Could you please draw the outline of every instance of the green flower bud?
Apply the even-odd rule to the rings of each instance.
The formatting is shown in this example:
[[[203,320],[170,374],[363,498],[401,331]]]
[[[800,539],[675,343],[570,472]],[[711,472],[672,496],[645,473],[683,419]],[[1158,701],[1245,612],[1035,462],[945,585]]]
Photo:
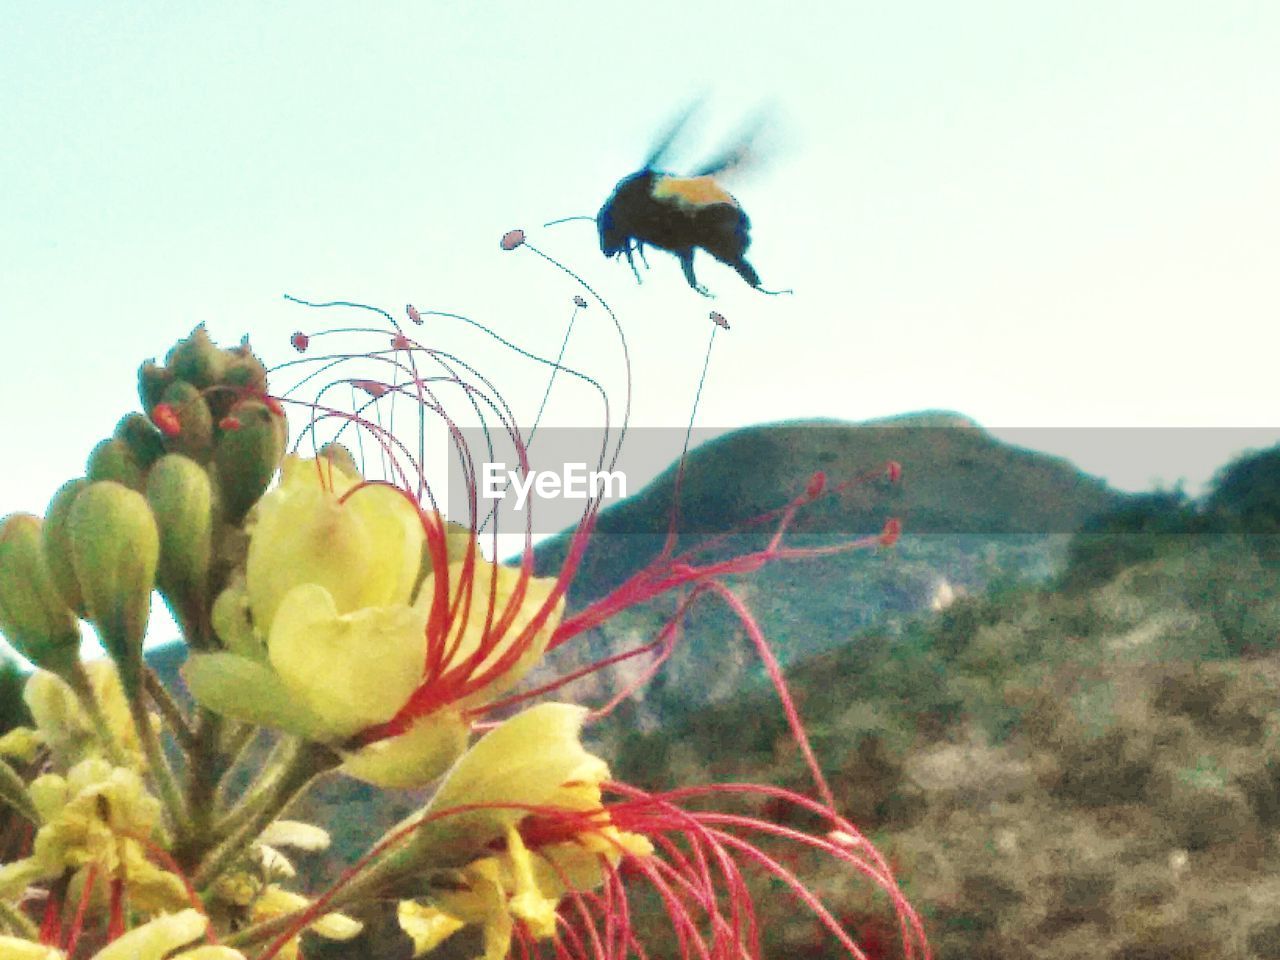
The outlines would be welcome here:
[[[113,437],[105,439],[95,446],[88,459],[86,473],[90,481],[111,480],[140,491],[145,483],[143,469],[134,457],[129,445],[121,439]]]
[[[13,514],[0,521],[0,630],[17,651],[37,666],[63,676],[69,675],[78,661],[81,636],[78,621],[66,604],[55,584],[46,561],[40,519],[26,514]]]
[[[268,488],[283,456],[287,439],[285,419],[270,409],[266,403],[258,400],[243,400],[233,406],[220,434],[214,456],[214,464],[227,520],[237,524]]]
[[[228,351],[229,359],[222,380],[224,385],[234,387],[244,392],[263,394],[267,393],[267,376],[266,369],[258,358],[252,353],[246,340],[241,345]]]
[[[167,369],[157,365],[151,360],[142,364],[139,369],[139,397],[145,411],[149,412],[160,402],[165,392],[175,379],[172,373]]]
[[[199,324],[188,337],[178,342],[170,351],[166,358],[166,365],[176,378],[202,389],[221,383],[228,360],[227,354],[212,342],[203,324]]]
[[[157,461],[148,475],[146,493],[160,533],[160,556],[156,581],[177,610],[202,609],[206,597],[211,553],[213,501],[211,481],[205,470],[193,460],[179,454],[169,454]]]
[[[90,481],[85,478],[77,478],[66,483],[56,492],[47,509],[42,531],[46,561],[54,582],[64,602],[78,616],[82,618],[86,616],[86,608],[71,556],[71,542],[68,520],[72,503],[81,491],[87,487]]]
[[[136,412],[128,414],[118,422],[113,435],[127,444],[136,462],[145,470],[166,453],[162,435],[145,415]]]
[[[207,463],[213,448],[213,417],[209,406],[200,390],[188,382],[178,381],[171,384],[163,393],[161,402],[171,407],[177,415],[178,427],[176,432],[168,436],[167,446],[171,451],[182,453],[201,463]]]
[[[127,690],[140,681],[141,650],[147,624],[159,552],[159,536],[156,520],[144,496],[111,480],[90,483],[73,501],[68,519],[72,559],[87,609],[88,618],[94,623],[104,646],[116,662]]]

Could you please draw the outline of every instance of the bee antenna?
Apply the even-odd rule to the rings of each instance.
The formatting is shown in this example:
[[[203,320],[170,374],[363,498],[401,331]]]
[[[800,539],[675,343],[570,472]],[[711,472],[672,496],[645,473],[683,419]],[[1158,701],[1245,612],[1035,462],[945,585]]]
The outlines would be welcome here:
[[[760,292],[770,296],[783,295],[794,295],[794,290],[790,288],[775,290],[770,290],[759,286],[753,287]]]
[[[544,228],[576,220],[588,220],[595,222],[596,218],[589,216],[578,216],[573,216],[557,219],[543,224]]]

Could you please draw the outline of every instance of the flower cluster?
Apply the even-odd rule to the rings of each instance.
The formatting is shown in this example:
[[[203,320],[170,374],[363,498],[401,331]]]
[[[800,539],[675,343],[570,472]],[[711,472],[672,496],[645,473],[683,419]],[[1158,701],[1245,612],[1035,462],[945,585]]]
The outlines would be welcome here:
[[[722,785],[653,793],[612,780],[607,764],[582,746],[583,724],[605,713],[550,698],[564,681],[524,690],[517,685],[545,655],[645,599],[683,588],[681,612],[698,596],[718,596],[740,616],[774,677],[802,750],[811,755],[779,671],[749,613],[719,578],[807,552],[785,547],[781,536],[795,511],[824,493],[819,482],[773,517],[778,534],[758,552],[712,561],[669,548],[616,591],[566,616],[566,593],[590,538],[597,504],[588,505],[556,576],[535,577],[530,548],[512,565],[485,556],[481,517],[459,523],[440,514],[423,459],[388,426],[387,404],[400,403],[452,425],[436,392],[441,383],[464,387],[473,406],[485,381],[458,359],[414,342],[388,317],[387,348],[363,355],[388,375],[341,377],[303,400],[269,391],[267,371],[246,345],[219,350],[200,327],[139,375],[143,412],[128,414],[90,456],[86,474],[61,488],[43,518],[15,514],[0,521],[0,632],[34,666],[23,695],[33,722],[0,735],[0,816],[25,839],[0,868],[0,958],[240,960],[299,957],[303,933],[341,941],[361,936],[372,904],[393,899],[401,933],[416,957],[464,940],[484,960],[549,951],[561,957],[645,957],[654,904],[681,956],[753,958],[762,951],[751,874],[763,875],[817,917],[840,952],[863,957],[856,930],[846,930],[774,850],[787,844],[846,866],[884,890],[897,917],[904,955],[928,954],[920,924],[879,853],[839,814],[815,764],[817,800],[772,786]],[[424,807],[390,830],[326,889],[304,893],[284,848],[314,852],[329,844],[324,828],[285,818],[290,804],[324,776],[351,776],[383,790],[430,790]],[[154,593],[171,608],[187,649],[183,692],[167,688],[142,654]],[[716,807],[715,801],[746,792],[795,806],[814,827],[804,830]],[[295,334],[293,346],[322,371],[340,366],[349,355],[308,356],[323,333]],[[673,642],[670,628],[660,637],[598,663],[649,654],[656,670]],[[92,625],[109,658],[81,657],[82,624]],[[290,449],[285,413],[292,403],[310,415]],[[335,383],[360,399],[349,410],[331,400]],[[316,440],[327,421],[338,443]]]

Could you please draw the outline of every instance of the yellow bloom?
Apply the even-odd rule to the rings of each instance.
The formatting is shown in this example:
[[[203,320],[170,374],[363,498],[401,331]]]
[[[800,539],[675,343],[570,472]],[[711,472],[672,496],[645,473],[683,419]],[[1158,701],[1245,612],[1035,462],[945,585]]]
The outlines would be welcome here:
[[[561,704],[544,704],[526,710],[485,736],[456,764],[424,812],[438,814],[463,805],[492,804],[496,806],[440,817],[414,832],[400,856],[437,868],[458,864],[469,850],[471,857],[432,892],[429,904],[402,903],[399,912],[402,928],[415,942],[415,957],[428,952],[467,924],[483,928],[484,960],[500,960],[507,955],[517,919],[535,939],[551,939],[556,933],[558,904],[570,889],[590,891],[604,882],[604,864],[616,864],[624,853],[647,857],[653,848],[645,838],[616,829],[601,806],[600,784],[609,776],[606,763],[582,749],[579,737],[585,709]],[[548,819],[562,826],[555,840],[531,849],[521,830]],[[475,855],[492,848],[496,840],[504,844],[500,852]]]
[[[29,857],[0,867],[0,897],[14,897],[33,882],[55,878],[94,865],[107,876],[125,881],[132,906],[147,913],[177,909],[186,903],[186,891],[180,879],[150,863],[140,839],[150,839],[159,828],[160,802],[149,794],[135,770],[110,766],[104,759],[92,758],[75,765],[65,777],[47,773],[30,784],[30,795],[41,822]]]
[[[464,710],[495,698],[515,684],[542,655],[560,619],[563,603],[547,607],[555,580],[533,578],[476,557],[470,566],[458,561],[448,565],[449,590],[438,593],[435,574],[421,578],[425,535],[418,509],[400,493],[384,485],[359,486],[362,481],[331,460],[305,461],[292,457],[285,460],[280,487],[265,496],[254,511],[245,577],[234,581],[214,606],[214,623],[228,651],[191,656],[184,671],[196,699],[217,712],[331,745],[344,752],[346,773],[383,786],[419,786],[438,778],[465,748],[468,730]]]

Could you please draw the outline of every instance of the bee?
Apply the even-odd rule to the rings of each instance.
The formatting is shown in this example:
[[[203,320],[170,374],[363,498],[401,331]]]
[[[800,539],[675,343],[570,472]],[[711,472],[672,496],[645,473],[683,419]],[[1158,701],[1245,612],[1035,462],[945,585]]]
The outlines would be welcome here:
[[[750,219],[736,199],[715,180],[718,175],[745,162],[760,124],[754,125],[722,154],[690,176],[678,176],[656,169],[693,111],[692,106],[678,118],[639,170],[620,180],[596,217],[601,249],[606,258],[625,256],[639,283],[640,277],[633,258],[637,253],[647,268],[644,250],[646,245],[668,251],[678,258],[689,286],[706,297],[713,295],[697,281],[694,270],[694,253],[699,247],[736,271],[748,285],[770,295],[792,292],[765,290],[755,269],[745,258],[750,242]]]

